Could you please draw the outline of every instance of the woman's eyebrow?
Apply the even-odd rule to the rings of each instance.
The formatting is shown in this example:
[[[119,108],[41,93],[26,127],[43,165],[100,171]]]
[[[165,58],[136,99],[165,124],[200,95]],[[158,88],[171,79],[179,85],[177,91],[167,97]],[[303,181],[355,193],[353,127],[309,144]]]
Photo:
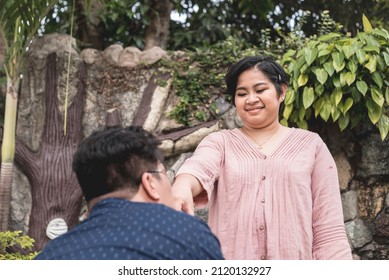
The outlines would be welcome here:
[[[253,85],[252,87],[255,87],[263,85],[267,85],[267,83],[265,82],[260,82],[258,83]],[[237,87],[236,90],[244,90],[247,88],[243,86],[239,86],[241,87]]]

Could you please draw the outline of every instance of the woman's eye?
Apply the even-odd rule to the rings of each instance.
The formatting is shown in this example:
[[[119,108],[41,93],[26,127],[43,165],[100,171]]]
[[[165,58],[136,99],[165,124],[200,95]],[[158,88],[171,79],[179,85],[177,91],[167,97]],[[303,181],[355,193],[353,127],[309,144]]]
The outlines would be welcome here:
[[[246,93],[239,92],[235,94],[238,96],[241,97],[246,95]]]

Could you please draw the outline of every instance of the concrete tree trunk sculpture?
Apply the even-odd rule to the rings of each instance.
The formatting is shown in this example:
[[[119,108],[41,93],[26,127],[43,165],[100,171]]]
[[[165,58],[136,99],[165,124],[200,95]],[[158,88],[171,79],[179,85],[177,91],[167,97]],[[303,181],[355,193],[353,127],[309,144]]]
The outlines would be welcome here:
[[[68,109],[68,133],[64,136],[63,129],[63,116],[59,109],[58,94],[58,80],[57,56],[54,52],[47,57],[46,72],[46,85],[43,99],[45,112],[44,123],[40,145],[36,153],[17,138],[15,163],[28,179],[31,186],[32,205],[30,217],[28,235],[35,239],[35,249],[40,250],[49,240],[46,231],[48,223],[56,218],[63,219],[66,223],[67,227],[71,228],[79,222],[79,217],[82,201],[82,192],[78,185],[76,177],[72,170],[72,158],[78,144],[83,138],[82,119],[85,96],[85,85],[86,69],[83,63],[80,64],[78,76],[78,87],[72,103]]]

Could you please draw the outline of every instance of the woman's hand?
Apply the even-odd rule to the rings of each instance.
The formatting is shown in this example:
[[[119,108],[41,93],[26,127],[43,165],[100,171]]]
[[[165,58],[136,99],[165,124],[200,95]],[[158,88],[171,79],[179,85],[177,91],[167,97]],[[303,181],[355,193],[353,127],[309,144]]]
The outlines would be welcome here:
[[[179,211],[182,211],[193,216],[194,214],[194,204],[193,197],[199,194],[203,189],[200,183],[194,176],[187,174],[181,174],[176,177],[175,181],[172,186],[173,190],[173,194],[175,198],[175,204],[174,208]]]

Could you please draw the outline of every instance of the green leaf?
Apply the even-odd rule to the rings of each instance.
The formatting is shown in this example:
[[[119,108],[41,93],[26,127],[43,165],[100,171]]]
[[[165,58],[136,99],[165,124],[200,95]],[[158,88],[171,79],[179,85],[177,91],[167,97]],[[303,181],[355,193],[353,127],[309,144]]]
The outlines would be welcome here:
[[[368,52],[377,52],[375,53],[380,54],[380,48],[377,46],[367,46],[363,48],[365,49],[364,50]]]
[[[308,66],[311,65],[316,58],[318,53],[317,49],[309,49],[307,48],[304,50],[305,60],[306,61]]]
[[[346,78],[347,74],[346,72],[342,72],[341,74],[340,72],[340,86],[342,87],[346,85]]]
[[[338,64],[334,61],[333,60],[333,65],[335,70],[337,71],[335,72],[339,72],[343,70],[346,65],[344,61],[342,64]]]
[[[358,90],[361,94],[365,96],[366,93],[368,89],[368,87],[365,81],[357,81],[356,84]]]
[[[360,49],[356,50],[356,52],[357,58],[359,63],[362,64],[366,61],[366,52],[364,50]]]
[[[341,88],[335,88],[332,93],[331,98],[332,98],[334,102],[332,103],[336,106],[338,106],[339,102],[343,99],[342,98],[343,93]]]
[[[359,103],[362,97],[362,95],[361,95],[356,87],[352,87],[351,90],[351,94],[352,98],[354,101],[354,103]]]
[[[331,116],[334,122],[338,119],[341,113],[339,109],[337,107],[333,106],[331,112]]]
[[[305,120],[301,120],[297,122],[298,127],[302,129],[306,129],[306,130],[308,129],[308,125],[306,121]]]
[[[352,106],[354,102],[352,98],[349,97],[345,100],[342,112],[344,116],[345,114],[346,116],[346,114],[348,111]]]
[[[287,105],[292,104],[294,102],[296,94],[294,90],[290,89],[289,89],[286,94],[284,104]]]
[[[372,76],[373,79],[380,89],[382,88],[383,84],[383,80],[381,74],[382,73],[380,73],[376,71],[376,72],[373,73]]]
[[[371,91],[371,95],[374,102],[381,107],[382,107],[385,101],[383,96],[382,92],[378,91],[380,90],[376,88],[372,88]]]
[[[298,115],[299,113],[299,119],[300,121],[304,119],[306,111],[305,110],[303,107],[300,107],[299,110]]]
[[[342,53],[336,52],[337,53],[332,53],[333,63],[332,62],[334,69],[337,71],[335,72],[340,72],[345,66],[346,65],[344,59],[344,55]]]
[[[296,123],[298,120],[298,112],[295,110],[294,110],[289,118],[289,119],[292,123]]]
[[[379,130],[382,141],[384,141],[384,140],[388,134],[389,130],[389,117],[383,114],[379,120],[377,125],[378,125]]]
[[[314,91],[312,87],[306,88],[308,87],[305,87],[303,93],[303,105],[306,110],[312,103],[313,103],[315,95],[314,96]]]
[[[342,65],[344,61],[344,55],[342,53],[336,52],[334,53],[332,53],[333,62],[337,65]]]
[[[286,59],[294,56],[296,52],[295,50],[289,49],[283,56],[283,60],[284,60]]]
[[[280,124],[286,127],[288,127],[288,123],[286,119],[284,118],[283,117],[280,121]]]
[[[327,80],[328,76],[327,72],[325,71],[327,70],[321,69],[316,69],[315,72],[316,77],[319,82],[323,85],[324,85]]]
[[[342,50],[348,60],[354,53],[354,48],[351,46],[344,46],[343,45]]]
[[[300,70],[303,65],[304,63],[305,65],[305,61],[304,57],[300,57],[297,61],[297,63],[295,67],[294,68],[293,75],[296,77],[301,73]]]
[[[385,52],[383,52],[384,59],[387,66],[389,66],[389,54]]]
[[[324,98],[319,98],[313,105],[314,110],[315,114],[315,117],[317,117],[322,109],[322,108],[324,104]]]
[[[373,124],[376,124],[380,118],[382,114],[381,106],[380,108],[376,103],[369,99],[366,103],[368,110],[368,115],[370,119]]]
[[[389,87],[386,87],[385,94],[384,93],[385,96],[386,104],[389,105]]]
[[[316,96],[321,96],[324,91],[324,86],[321,84],[316,84],[315,89],[315,93],[318,95]]]
[[[376,71],[377,61],[377,60],[376,56],[372,55],[374,56],[370,56],[368,63],[364,66],[371,71],[369,72],[372,73]]]
[[[363,14],[362,19],[364,30],[365,32],[369,32],[372,31],[373,28],[372,27],[367,17]]]
[[[353,60],[349,60],[347,64],[347,68],[353,73],[356,73],[358,68],[356,64]]]
[[[297,80],[293,80],[292,85],[293,89],[296,91],[298,91],[298,87],[299,88]]]
[[[349,122],[349,116],[347,113],[346,115],[342,115],[339,117],[338,124],[341,131],[342,131],[348,126]]]
[[[333,85],[336,87],[341,87],[340,77],[338,76],[334,76],[332,80],[333,81]]]
[[[327,122],[330,116],[331,112],[331,108],[332,108],[331,104],[327,101],[323,104],[322,110],[320,111],[320,115],[322,119],[326,122]]]
[[[373,33],[379,36],[383,37],[383,39],[389,40],[389,32],[387,30],[383,29],[384,30],[380,29],[374,28],[376,29],[373,29],[372,33]]]
[[[349,85],[353,84],[356,78],[356,74],[351,72],[347,72],[345,76],[345,80],[347,84],[347,85],[351,86]]]
[[[309,78],[307,74],[301,74],[298,78],[297,82],[299,87],[303,86],[308,82],[308,78]]]
[[[326,71],[330,77],[331,76],[332,76],[335,70],[332,63],[326,62],[323,66]]]
[[[327,55],[333,52],[331,51],[333,50],[326,48],[328,49],[320,49],[318,53],[318,57],[322,57]]]
[[[283,116],[286,120],[288,120],[293,110],[293,104],[288,104],[290,105],[287,105],[284,107]]]
[[[301,74],[302,73],[306,73],[306,69],[307,70],[309,66],[307,64],[303,64],[300,69]]]
[[[318,38],[319,41],[327,41],[341,36],[340,34],[336,33],[331,33],[323,35]]]

